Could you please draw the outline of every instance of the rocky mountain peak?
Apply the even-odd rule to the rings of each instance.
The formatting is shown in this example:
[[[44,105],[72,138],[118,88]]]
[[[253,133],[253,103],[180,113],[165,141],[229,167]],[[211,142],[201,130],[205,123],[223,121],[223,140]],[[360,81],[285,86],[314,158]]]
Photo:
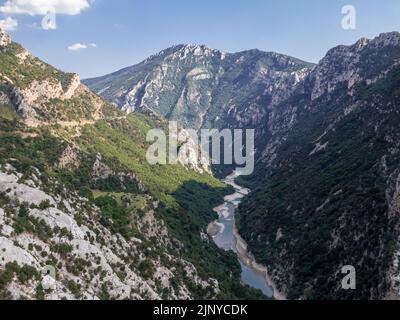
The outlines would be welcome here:
[[[333,92],[341,83],[347,83],[350,95],[355,84],[361,81],[365,81],[368,83],[375,83],[380,77],[388,72],[399,63],[400,49],[400,32],[381,33],[378,37],[371,40],[366,38],[362,38],[354,44],[349,46],[344,45],[338,46],[330,50],[313,71],[310,76],[314,84],[314,89],[312,95],[313,100],[320,97],[325,93]],[[383,67],[381,68],[370,68],[370,65],[374,65],[378,63]]]
[[[400,43],[400,32],[391,32],[389,33],[383,33],[378,36],[372,40],[365,37],[361,38],[355,43],[351,45],[340,45],[333,48],[328,51],[324,58],[320,61],[320,65],[325,65],[330,63],[338,58],[345,56],[350,57],[355,55],[362,51],[368,47],[373,48],[380,47],[380,48],[388,46],[398,46]]]
[[[163,50],[158,53],[151,56],[142,62],[141,64],[146,64],[150,62],[158,61],[159,59],[171,61],[178,61],[193,57],[204,57],[204,58],[216,56],[219,57],[224,58],[226,54],[218,50],[209,48],[205,45],[189,44],[178,44],[180,45],[175,45]]]
[[[182,44],[170,48],[165,51],[169,53],[168,58],[172,60],[184,60],[188,58],[200,58],[205,59],[215,57],[223,59],[226,54],[216,49],[212,49],[205,45],[191,44]]]
[[[383,48],[389,46],[399,46],[400,44],[400,33],[398,32],[389,32],[387,33],[382,33],[378,36],[373,39],[369,39],[365,37],[364,37],[357,41],[354,45],[348,46],[341,46],[343,47],[354,52],[357,52],[362,50],[367,47],[374,48]]]
[[[226,53],[203,45],[191,44],[181,44],[164,50],[139,64],[99,78],[83,80],[85,84],[104,98],[115,104],[125,112],[140,112],[144,110],[150,110],[156,114],[167,119],[180,121],[184,126],[198,129],[202,127],[217,126],[226,126],[232,122],[239,122],[243,124],[256,123],[261,119],[263,112],[270,106],[278,103],[285,98],[310,71],[313,65],[282,54],[265,52],[260,50],[251,50],[235,53]]]
[[[207,46],[203,44],[200,45],[196,44],[186,44],[185,46],[184,44],[181,50],[183,50],[187,52],[192,53],[195,55],[207,55],[207,54],[215,52],[220,53],[220,51],[215,49],[212,49]]]
[[[357,50],[359,50],[363,48],[369,44],[370,41],[371,40],[365,37],[361,38],[352,46],[352,47],[356,49]]]

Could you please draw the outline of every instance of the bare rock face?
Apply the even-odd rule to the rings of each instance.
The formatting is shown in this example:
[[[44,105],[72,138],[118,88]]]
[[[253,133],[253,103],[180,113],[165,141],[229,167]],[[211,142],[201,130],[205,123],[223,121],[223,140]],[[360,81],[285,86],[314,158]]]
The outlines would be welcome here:
[[[63,152],[61,156],[58,161],[57,167],[63,169],[76,169],[79,167],[80,163],[80,159],[77,150],[70,146],[68,146]]]
[[[21,52],[16,54],[16,56],[19,60],[20,64],[23,64],[26,60],[27,58],[32,57],[30,53],[25,49],[22,49]]]
[[[10,95],[10,99],[17,111],[23,118],[28,120],[37,118],[37,114],[35,110],[35,106],[30,100],[25,97],[23,93],[19,88],[15,87],[14,87]]]
[[[211,161],[209,157],[205,155],[201,152],[201,148],[198,144],[190,135],[187,130],[181,130],[179,134],[179,141],[185,141],[180,148],[178,155],[178,162],[182,165],[189,169],[199,173],[207,173],[211,174]]]
[[[68,88],[64,92],[61,82],[55,79],[50,78],[46,80],[40,81],[33,81],[30,86],[22,90],[21,93],[24,97],[25,100],[29,103],[34,103],[39,100],[44,101],[48,101],[53,99],[57,99],[66,100],[70,99],[74,96],[76,91],[80,85],[80,79],[78,75],[74,74],[71,78]]]
[[[91,174],[93,180],[104,179],[106,179],[112,175],[113,175],[113,171],[108,165],[104,163],[101,154],[97,154],[97,157],[94,164],[93,165],[92,172],[92,176]]]
[[[8,46],[11,42],[11,37],[5,32],[0,28],[0,50],[3,49]]]
[[[76,91],[81,84],[80,78],[78,74],[74,74],[71,79],[70,82],[68,89],[65,91],[64,95],[64,99],[71,99],[74,95]]]
[[[49,79],[42,81],[33,81],[29,87],[21,91],[21,92],[25,99],[29,103],[35,103],[38,99],[46,100],[55,99],[63,97],[64,93],[60,82],[54,79]]]

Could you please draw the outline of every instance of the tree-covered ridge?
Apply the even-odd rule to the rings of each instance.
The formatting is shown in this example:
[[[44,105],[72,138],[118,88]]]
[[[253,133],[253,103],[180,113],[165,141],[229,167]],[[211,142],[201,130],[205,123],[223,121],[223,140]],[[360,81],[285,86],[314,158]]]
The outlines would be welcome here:
[[[248,242],[257,259],[269,266],[273,276],[290,298],[329,299],[380,299],[391,295],[398,286],[395,279],[399,271],[393,265],[398,247],[398,200],[399,132],[397,124],[399,120],[399,83],[400,71],[397,62],[400,56],[398,33],[392,33],[373,40],[360,42],[351,47],[339,47],[332,50],[306,81],[304,86],[287,103],[296,108],[296,124],[285,132],[286,137],[275,150],[270,166],[262,165],[249,183],[255,187],[254,192],[241,204],[239,217],[240,232]],[[345,265],[355,266],[357,273],[357,289],[346,291],[341,288],[342,273],[341,268]],[[325,91],[324,86],[330,82],[330,89]]]

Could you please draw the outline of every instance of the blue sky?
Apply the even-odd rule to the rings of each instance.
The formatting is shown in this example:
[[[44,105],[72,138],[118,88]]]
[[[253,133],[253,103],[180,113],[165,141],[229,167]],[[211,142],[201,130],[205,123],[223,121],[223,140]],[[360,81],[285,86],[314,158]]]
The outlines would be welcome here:
[[[65,71],[78,72],[83,78],[102,75],[139,62],[151,55],[174,44],[186,43],[203,44],[228,52],[233,52],[255,48],[267,51],[275,51],[313,62],[319,61],[325,54],[327,50],[339,44],[351,44],[361,37],[373,37],[383,32],[400,30],[400,0],[392,0],[219,0],[53,0],[32,0],[32,6],[25,8],[21,7],[22,0],[0,0],[0,20],[12,19],[18,21],[18,25],[10,32],[15,41],[20,42],[35,55]],[[53,30],[44,30],[40,27],[44,12],[38,6],[52,1],[57,4],[57,28]],[[357,9],[357,30],[342,30],[341,25],[342,15],[341,8],[349,3]],[[71,46],[77,43],[88,46],[75,51],[67,50]]]

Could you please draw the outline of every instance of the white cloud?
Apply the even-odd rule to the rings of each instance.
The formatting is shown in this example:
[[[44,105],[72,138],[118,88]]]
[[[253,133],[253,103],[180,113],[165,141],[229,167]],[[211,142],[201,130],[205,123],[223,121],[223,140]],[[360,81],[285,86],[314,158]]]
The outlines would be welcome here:
[[[17,29],[18,25],[18,21],[10,17],[5,18],[7,19],[1,20],[0,21],[0,26],[3,30],[8,31],[14,31]]]
[[[68,50],[71,51],[79,51],[85,49],[91,48],[95,48],[98,46],[94,43],[87,44],[83,43],[76,43],[68,47]]]
[[[0,6],[0,12],[8,14],[27,14],[32,16],[39,15],[43,16],[49,13],[49,12],[53,12],[57,14],[74,15],[80,14],[84,10],[89,8],[91,4],[92,0],[7,0],[4,4]]]

